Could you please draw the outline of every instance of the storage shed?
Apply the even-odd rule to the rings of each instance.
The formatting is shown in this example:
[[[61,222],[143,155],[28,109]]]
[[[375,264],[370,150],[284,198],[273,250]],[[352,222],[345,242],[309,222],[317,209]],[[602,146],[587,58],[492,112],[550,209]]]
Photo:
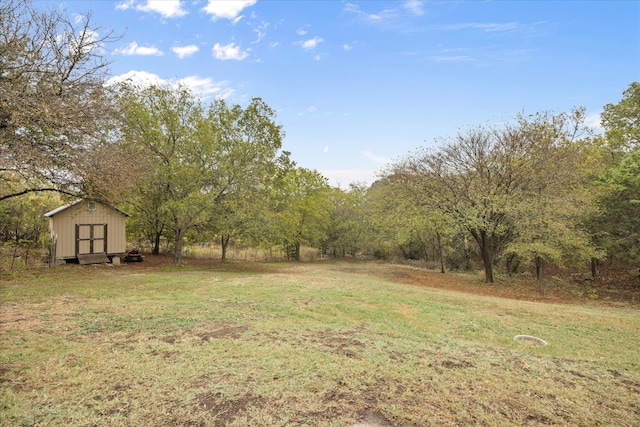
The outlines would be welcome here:
[[[77,261],[84,263],[105,262],[110,261],[113,257],[126,253],[127,242],[126,237],[125,220],[130,215],[114,207],[93,201],[78,200],[74,202],[58,208],[45,214],[49,221],[49,228],[52,239],[52,260]]]

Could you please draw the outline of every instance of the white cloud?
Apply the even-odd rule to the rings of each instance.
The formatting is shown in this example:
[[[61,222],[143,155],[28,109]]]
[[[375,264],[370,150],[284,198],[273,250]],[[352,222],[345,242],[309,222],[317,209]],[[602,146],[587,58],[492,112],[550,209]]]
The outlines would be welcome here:
[[[406,0],[403,6],[413,14],[419,16],[423,16],[424,12],[422,8],[423,4],[423,1],[419,0]]]
[[[303,29],[298,29],[296,32],[297,35],[302,36],[306,35],[307,33],[307,31]]]
[[[363,156],[367,158],[368,159],[380,164],[386,164],[390,163],[390,160],[382,156],[376,155],[370,151],[369,150],[365,150],[363,151],[362,152]]]
[[[208,77],[203,78],[198,76],[188,76],[177,81],[177,83],[187,86],[196,96],[206,98],[212,95],[219,99],[224,99],[228,97],[233,93],[232,89],[227,87],[228,82],[217,82]]]
[[[115,6],[117,10],[127,10],[132,7],[134,6],[134,0],[125,0],[127,1],[123,1],[116,3],[116,6]]]
[[[232,43],[223,46],[218,43],[216,43],[213,48],[214,58],[221,60],[243,60],[249,55],[248,50],[242,51],[240,47]]]
[[[329,146],[325,146],[323,150],[323,153],[328,153],[329,151]]]
[[[131,8],[134,8],[139,11],[148,12],[154,12],[159,14],[166,18],[174,18],[186,15],[188,12],[182,8],[181,0],[148,0],[142,4],[136,5],[135,0],[125,0],[116,4],[116,10],[127,10]]]
[[[225,81],[217,82],[208,77],[189,76],[179,79],[170,80],[164,79],[156,74],[143,71],[132,70],[127,73],[110,78],[106,83],[108,86],[124,82],[141,87],[147,87],[152,85],[161,86],[174,86],[183,85],[190,89],[195,96],[206,98],[213,96],[219,99],[224,99],[228,97],[233,93],[233,89],[229,87],[229,83]]]
[[[164,53],[160,50],[154,46],[147,47],[138,45],[137,42],[134,41],[125,47],[121,49],[115,49],[113,54],[120,54],[130,56],[134,55],[145,56],[162,56]]]
[[[588,113],[585,118],[584,125],[595,129],[602,129],[601,117],[600,113]]]
[[[306,50],[311,50],[316,48],[318,44],[322,43],[324,40],[320,37],[315,37],[311,39],[310,39],[300,42],[301,46]]]
[[[237,22],[239,15],[242,10],[255,4],[257,0],[208,0],[208,4],[202,9],[208,14],[212,15],[212,19],[216,20],[220,18],[233,20]]]
[[[161,86],[167,84],[167,81],[159,77],[158,75],[144,71],[131,70],[124,74],[118,75],[111,78],[107,80],[106,85],[109,86],[125,82],[129,83],[135,86],[140,86],[145,87],[153,85]]]
[[[343,50],[348,51],[349,51],[354,47],[350,44],[345,44],[342,46]]]
[[[199,51],[199,48],[195,45],[189,45],[185,46],[177,46],[172,48],[172,51],[181,59],[185,58],[194,54]]]

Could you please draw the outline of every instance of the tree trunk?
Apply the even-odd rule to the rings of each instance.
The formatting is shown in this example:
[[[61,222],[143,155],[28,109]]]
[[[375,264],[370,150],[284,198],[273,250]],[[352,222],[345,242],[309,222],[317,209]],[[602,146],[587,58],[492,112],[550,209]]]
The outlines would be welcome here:
[[[540,296],[544,298],[544,285],[542,279],[542,258],[536,255],[535,260],[536,278],[539,282]]]
[[[174,251],[174,256],[173,265],[178,266],[181,264],[183,245],[185,231],[183,228],[177,227],[176,230],[175,246]]]
[[[445,273],[445,269],[444,264],[442,247],[441,242],[441,235],[438,233],[436,233],[437,242],[438,254],[440,265],[440,271],[443,275]]]
[[[160,249],[161,233],[155,233],[153,246],[152,251],[152,255],[156,255],[156,256],[160,254]]]
[[[469,230],[472,235],[478,244],[482,259],[485,271],[485,283],[494,283],[493,268],[493,248],[489,240],[486,235],[486,230]]]
[[[482,256],[484,266],[485,270],[485,283],[494,283],[492,255],[490,249],[485,246],[480,248]]]
[[[591,274],[593,279],[595,279],[597,276],[597,268],[598,260],[595,258],[591,258]]]
[[[295,256],[294,258],[296,262],[300,262],[301,261],[300,252],[300,242],[296,242],[295,245]]]
[[[464,238],[464,249],[465,269],[466,271],[470,270],[471,266],[470,259],[470,251],[468,239],[467,235],[465,233]]]
[[[226,257],[227,249],[230,238],[230,236],[226,236],[222,235],[221,240],[222,254],[221,258],[222,262],[226,261]]]

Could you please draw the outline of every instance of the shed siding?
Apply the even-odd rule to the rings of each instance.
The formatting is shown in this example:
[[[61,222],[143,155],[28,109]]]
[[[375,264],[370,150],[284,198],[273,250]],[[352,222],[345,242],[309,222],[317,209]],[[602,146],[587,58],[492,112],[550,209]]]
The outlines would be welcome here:
[[[76,224],[107,224],[108,235],[107,238],[107,252],[110,254],[118,254],[126,252],[126,248],[125,215],[112,208],[95,202],[95,210],[89,210],[88,203],[83,201],[72,206],[50,217],[50,231],[52,235],[56,240],[56,259],[76,257]]]

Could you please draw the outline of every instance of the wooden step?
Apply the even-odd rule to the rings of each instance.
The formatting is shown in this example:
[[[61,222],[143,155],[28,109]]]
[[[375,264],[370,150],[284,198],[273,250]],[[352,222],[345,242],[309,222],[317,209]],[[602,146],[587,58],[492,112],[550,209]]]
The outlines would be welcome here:
[[[92,264],[107,263],[111,263],[105,251],[100,253],[86,254],[78,254],[77,257],[80,264]]]

